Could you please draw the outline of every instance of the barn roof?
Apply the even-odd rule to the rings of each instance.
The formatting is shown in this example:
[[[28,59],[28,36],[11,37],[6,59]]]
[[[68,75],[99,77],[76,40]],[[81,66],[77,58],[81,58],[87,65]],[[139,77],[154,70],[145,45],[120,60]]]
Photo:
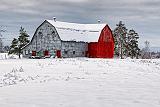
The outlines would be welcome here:
[[[63,22],[51,20],[46,20],[55,27],[61,39],[61,40],[66,41],[77,41],[92,42],[98,42],[99,37],[102,30],[107,24],[83,24],[73,23]]]

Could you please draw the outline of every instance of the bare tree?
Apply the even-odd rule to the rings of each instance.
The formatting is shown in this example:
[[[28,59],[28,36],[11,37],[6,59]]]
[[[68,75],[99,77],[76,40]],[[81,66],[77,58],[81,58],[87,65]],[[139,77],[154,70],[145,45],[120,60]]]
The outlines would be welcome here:
[[[3,52],[3,43],[2,38],[3,40],[2,32],[6,32],[7,31],[0,28],[0,52]]]
[[[144,42],[145,46],[142,50],[142,58],[145,59],[151,59],[150,44],[150,42],[148,41],[146,41]]]

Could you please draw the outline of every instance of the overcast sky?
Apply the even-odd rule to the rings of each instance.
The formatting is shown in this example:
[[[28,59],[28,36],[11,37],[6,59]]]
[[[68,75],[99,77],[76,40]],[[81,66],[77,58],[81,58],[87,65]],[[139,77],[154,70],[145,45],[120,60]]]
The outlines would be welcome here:
[[[150,41],[151,46],[158,47],[160,47],[160,28],[159,30],[160,24],[160,0],[0,0],[0,27],[7,30],[7,32],[3,34],[4,39],[2,40],[6,43],[4,44],[9,44],[10,40],[12,40],[13,37],[17,37],[20,26],[23,26],[27,31],[30,35],[32,37],[37,27],[46,19],[52,19],[54,16],[57,17],[57,20],[62,21],[82,23],[97,23],[97,20],[101,20],[102,23],[106,23],[112,28],[110,29],[114,29],[116,25],[119,21],[123,21],[128,29],[134,29],[140,36],[140,46],[142,47],[144,43],[142,43],[146,40]]]

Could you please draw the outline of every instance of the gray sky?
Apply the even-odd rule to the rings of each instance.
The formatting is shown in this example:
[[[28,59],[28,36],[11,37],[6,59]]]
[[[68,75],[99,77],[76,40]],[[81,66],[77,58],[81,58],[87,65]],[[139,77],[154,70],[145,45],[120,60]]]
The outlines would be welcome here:
[[[151,46],[158,47],[160,47],[160,35],[159,37],[160,31],[159,29],[160,25],[160,0],[0,0],[0,27],[7,30],[7,32],[3,34],[5,44],[9,44],[10,40],[12,40],[13,37],[17,37],[20,26],[23,26],[27,31],[30,35],[32,37],[37,27],[46,19],[52,19],[54,16],[57,17],[57,20],[62,21],[82,23],[96,23],[99,19],[104,23],[108,23],[112,30],[113,29],[114,29],[116,25],[120,20],[123,21],[128,29],[133,29],[137,32],[139,33],[140,37],[140,46],[142,47],[144,43],[142,43],[146,40],[150,41]]]

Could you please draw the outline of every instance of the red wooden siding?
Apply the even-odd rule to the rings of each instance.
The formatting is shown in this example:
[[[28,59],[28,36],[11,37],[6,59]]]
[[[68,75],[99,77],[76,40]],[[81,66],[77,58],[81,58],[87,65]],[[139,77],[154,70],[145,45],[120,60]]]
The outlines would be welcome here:
[[[110,42],[114,44],[114,41],[112,32],[108,25],[107,25],[102,29],[98,42]]]
[[[91,58],[113,58],[114,52],[114,41],[111,29],[110,30],[109,26],[105,26],[102,31],[99,38],[98,42],[92,42],[88,44],[88,49],[90,59]]]

